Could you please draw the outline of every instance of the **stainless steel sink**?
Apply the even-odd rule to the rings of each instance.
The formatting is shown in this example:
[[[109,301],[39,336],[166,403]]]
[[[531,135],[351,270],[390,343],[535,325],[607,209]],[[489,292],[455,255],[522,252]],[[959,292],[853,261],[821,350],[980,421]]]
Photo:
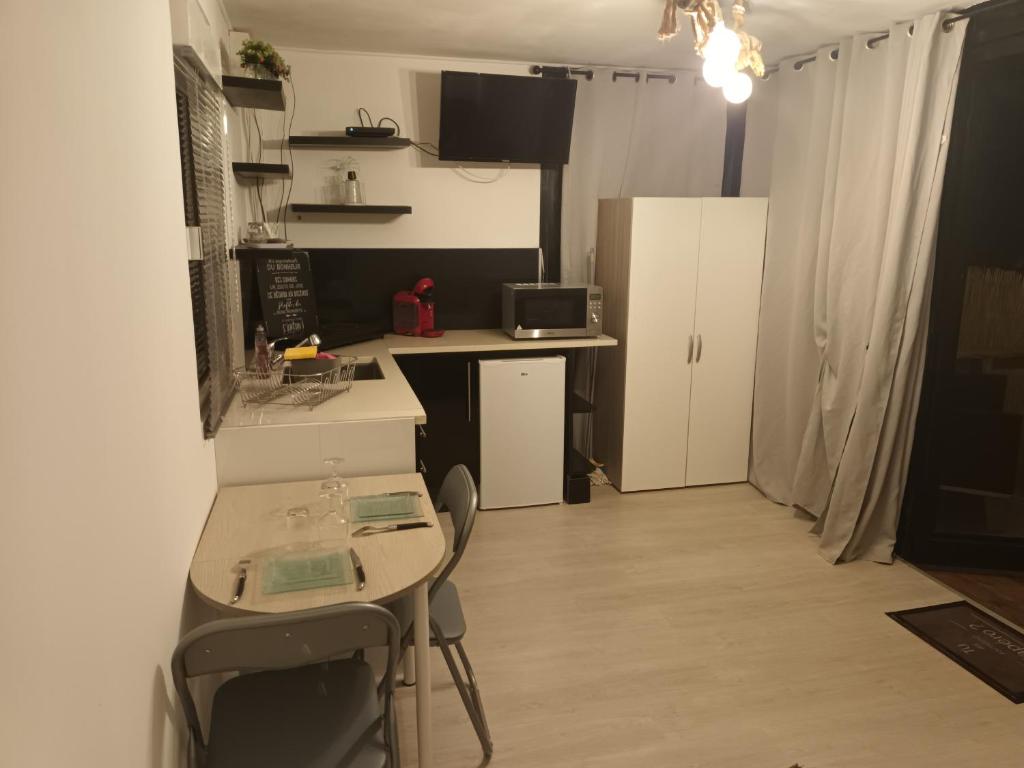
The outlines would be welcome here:
[[[382,380],[385,378],[376,358],[371,358],[370,360],[357,362],[354,367],[354,381]]]

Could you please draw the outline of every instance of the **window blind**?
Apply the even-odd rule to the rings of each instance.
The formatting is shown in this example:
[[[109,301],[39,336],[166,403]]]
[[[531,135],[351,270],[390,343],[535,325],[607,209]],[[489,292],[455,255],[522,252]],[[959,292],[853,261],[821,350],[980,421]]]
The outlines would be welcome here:
[[[237,309],[232,274],[234,266],[229,258],[226,233],[227,225],[224,170],[224,122],[222,95],[191,63],[176,55],[174,61],[185,218],[186,225],[201,228],[202,260],[189,260],[188,267],[192,301],[200,411],[205,435],[210,438],[215,434],[231,401],[234,387],[231,356],[232,342],[232,312]]]

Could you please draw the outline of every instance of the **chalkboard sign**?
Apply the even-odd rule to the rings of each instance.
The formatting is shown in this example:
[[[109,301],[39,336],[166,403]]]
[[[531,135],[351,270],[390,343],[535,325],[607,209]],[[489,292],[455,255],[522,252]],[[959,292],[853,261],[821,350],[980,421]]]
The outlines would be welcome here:
[[[261,256],[256,259],[257,284],[263,319],[268,337],[272,339],[284,338],[301,339],[318,330],[318,326],[315,297],[308,253],[296,251],[281,255]]]

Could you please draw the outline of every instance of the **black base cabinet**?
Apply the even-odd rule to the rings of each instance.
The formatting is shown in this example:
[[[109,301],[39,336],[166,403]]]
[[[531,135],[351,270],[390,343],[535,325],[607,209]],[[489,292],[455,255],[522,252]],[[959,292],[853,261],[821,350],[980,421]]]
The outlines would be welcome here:
[[[466,464],[478,486],[480,481],[480,460],[478,377],[477,355],[457,354],[428,354],[396,357],[396,361],[417,396],[427,415],[427,424],[417,426],[417,468],[423,474],[426,485],[432,495],[436,493],[449,469],[458,464]]]

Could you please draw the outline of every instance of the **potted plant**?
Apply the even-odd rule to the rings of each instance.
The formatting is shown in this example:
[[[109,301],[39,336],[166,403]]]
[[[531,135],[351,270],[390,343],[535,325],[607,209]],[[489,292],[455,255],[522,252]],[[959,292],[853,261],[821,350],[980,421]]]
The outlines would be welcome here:
[[[240,58],[242,68],[255,77],[263,79],[279,79],[290,80],[291,69],[278,52],[266,41],[249,39],[243,43],[237,54]]]

